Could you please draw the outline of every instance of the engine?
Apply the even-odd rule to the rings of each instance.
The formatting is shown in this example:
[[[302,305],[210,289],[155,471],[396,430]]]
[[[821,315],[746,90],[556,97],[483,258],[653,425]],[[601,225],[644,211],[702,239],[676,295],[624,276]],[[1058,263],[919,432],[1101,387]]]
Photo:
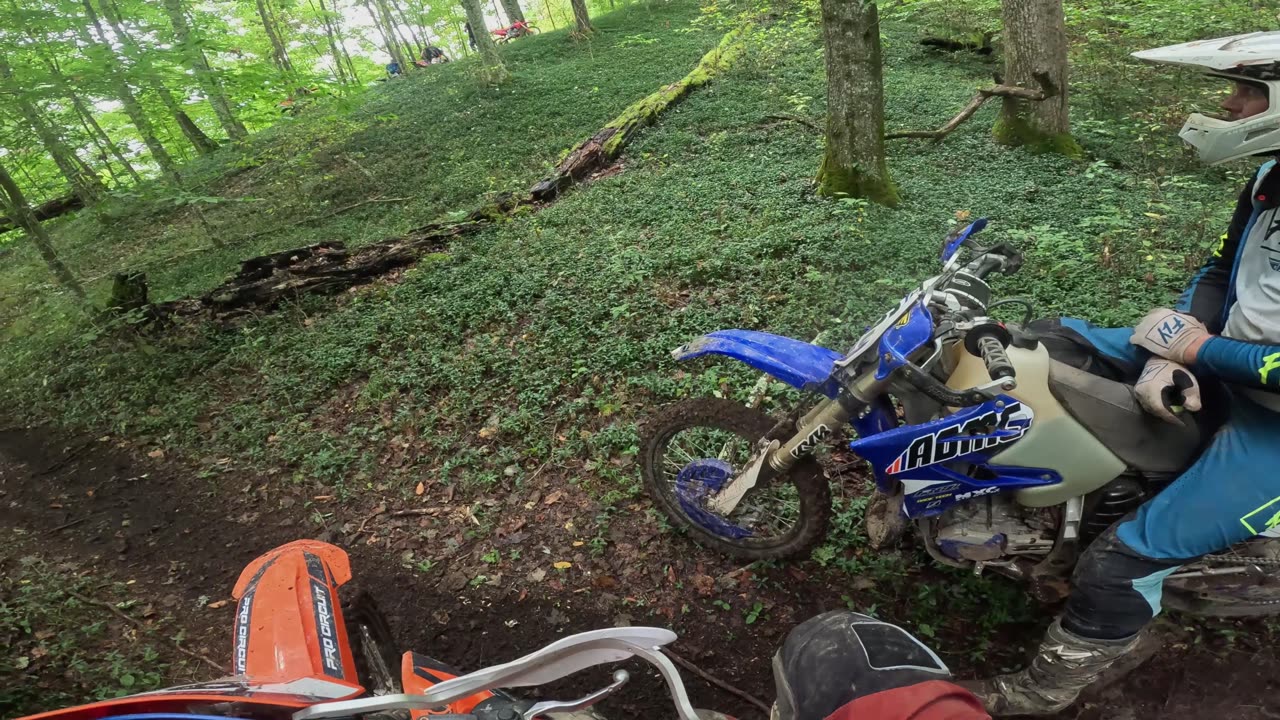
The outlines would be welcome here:
[[[1009,494],[990,495],[980,500],[954,506],[940,516],[934,538],[941,552],[952,559],[970,561],[991,561],[1007,555],[1045,555],[1053,548],[1056,536],[1056,521],[1052,516],[1053,510],[1027,508],[1016,504]]]
[[[1009,494],[997,494],[975,501],[954,506],[939,517],[934,537],[939,550],[946,556],[956,560],[989,561],[1010,555],[1045,555],[1054,547],[1061,513],[1057,508],[1032,508],[1018,505]],[[1169,483],[1173,474],[1141,473],[1129,472],[1086,496],[1080,531],[1081,546],[1086,545],[1112,525],[1123,518]]]

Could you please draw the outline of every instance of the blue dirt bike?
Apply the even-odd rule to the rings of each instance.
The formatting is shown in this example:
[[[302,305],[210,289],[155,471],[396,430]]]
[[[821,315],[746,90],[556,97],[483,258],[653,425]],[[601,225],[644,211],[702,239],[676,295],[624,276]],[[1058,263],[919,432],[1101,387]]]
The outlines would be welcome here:
[[[993,302],[988,276],[1017,271],[1023,257],[1007,243],[981,248],[973,238],[987,223],[980,219],[945,239],[941,273],[923,281],[844,353],[769,333],[741,330],[715,331],[673,351],[677,361],[717,354],[732,357],[820,399],[779,419],[727,399],[696,398],[669,405],[643,427],[642,470],[649,493],[675,524],[709,547],[746,559],[784,558],[804,554],[824,536],[830,513],[830,490],[815,452],[848,424],[858,437],[848,446],[871,465],[878,491],[867,505],[866,527],[874,546],[886,545],[912,526],[935,561],[979,572],[989,569],[1027,582],[1034,595],[1048,602],[1064,597],[1079,551],[1093,538],[1166,486],[1197,455],[1206,431],[1191,414],[1177,427],[1142,412],[1129,387],[1053,359],[1033,332],[991,318],[999,306],[1020,305],[1031,318],[1030,303],[1014,298]],[[1280,540],[1260,537],[1181,568],[1166,580],[1166,605],[1205,614],[1240,615],[1280,613]]]

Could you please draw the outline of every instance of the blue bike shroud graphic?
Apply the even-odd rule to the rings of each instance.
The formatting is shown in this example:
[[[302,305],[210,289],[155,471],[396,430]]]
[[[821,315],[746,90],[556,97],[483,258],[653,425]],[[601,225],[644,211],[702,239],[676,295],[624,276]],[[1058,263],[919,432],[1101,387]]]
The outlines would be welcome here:
[[[888,397],[875,398],[863,415],[850,421],[859,436],[849,447],[871,463],[879,490],[892,494],[901,482],[904,492],[903,513],[912,519],[936,516],[955,504],[980,496],[1059,483],[1062,476],[1049,469],[1017,467],[992,463],[992,457],[1022,437],[1033,423],[1034,410],[1009,395],[999,395],[991,400],[921,424],[899,426],[896,410]],[[818,392],[831,399],[839,395],[836,366],[846,359],[839,352],[791,338],[750,330],[720,330],[704,336],[673,351],[673,358],[683,360],[714,354],[737,359],[798,389]],[[933,319],[921,295],[924,288],[906,297],[893,314],[885,318],[856,344],[857,362],[876,361],[875,379],[885,379],[933,340]],[[679,503],[689,518],[708,531],[733,540],[751,536],[752,532],[705,508],[706,500],[722,490],[741,470],[724,461],[710,458],[692,461],[681,470],[675,482]],[[965,240],[985,227],[986,219],[978,219],[951,239],[941,253],[944,261],[950,260]],[[877,355],[868,355],[872,341]],[[872,336],[883,327],[879,339]]]

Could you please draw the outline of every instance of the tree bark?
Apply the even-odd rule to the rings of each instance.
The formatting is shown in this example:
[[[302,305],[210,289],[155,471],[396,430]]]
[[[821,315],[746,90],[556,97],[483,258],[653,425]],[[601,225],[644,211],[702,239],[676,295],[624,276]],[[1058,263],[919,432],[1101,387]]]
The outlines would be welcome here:
[[[57,217],[84,208],[84,203],[80,198],[74,195],[67,195],[49,200],[31,209],[34,219],[38,222]],[[18,226],[15,220],[7,216],[0,216],[0,233],[11,231]]]
[[[256,7],[265,32],[272,47],[273,62],[282,73],[292,73],[294,69],[288,55],[286,47],[280,34],[274,10],[267,7],[267,0],[256,0]]]
[[[322,0],[320,0],[319,10],[315,10],[315,5],[311,4],[312,11],[318,15],[324,24],[334,70],[335,79],[341,84],[348,84],[347,74],[343,66],[341,54],[338,47],[337,33],[329,13]]]
[[[1070,135],[1068,88],[1068,56],[1062,0],[1002,0],[1003,40],[1005,59],[1004,83],[1029,88],[1038,87],[1037,73],[1045,75],[1057,92],[1054,96],[1037,103],[1014,97],[1005,97],[993,132],[998,141],[1010,145],[1025,145],[1037,150],[1057,152],[1078,157],[1083,151]]]
[[[818,173],[819,193],[830,196],[864,197],[891,207],[898,202],[897,192],[889,176],[884,153],[884,121],[882,71],[878,12],[875,0],[822,0],[823,29],[828,91],[828,111],[825,155]]]
[[[110,26],[114,35],[121,43],[128,57],[140,67],[148,85],[168,110],[187,140],[200,155],[212,153],[219,145],[207,135],[185,112],[173,94],[161,80],[149,61],[149,56],[143,52],[130,33],[125,30],[112,0],[99,0],[99,10]]]
[[[363,4],[373,20],[383,42],[384,48],[394,63],[398,64],[403,72],[407,72],[407,65],[401,48],[381,11],[381,6],[374,3],[369,0],[363,0]]]
[[[468,22],[471,26],[478,51],[481,57],[482,73],[486,82],[497,84],[504,81],[510,76],[500,57],[497,47],[491,34],[487,28],[479,0],[461,0]]]
[[[99,139],[100,146],[118,161],[135,183],[140,183],[142,178],[132,164],[123,154],[119,147],[106,133],[80,97],[73,90],[69,90],[68,95],[77,111],[82,118],[88,131]],[[105,164],[110,168],[109,162]]]
[[[518,0],[501,0],[502,6],[510,24],[517,22],[524,22],[526,19]]]
[[[135,183],[141,182],[141,177],[113,140],[108,136],[84,101],[76,91],[67,81],[55,59],[46,55],[45,62],[51,76],[61,92],[70,100],[74,108],[81,118],[87,132],[92,136],[103,151],[116,159]],[[104,165],[111,171],[110,162],[104,157]],[[37,42],[36,37],[29,33],[33,42]]]
[[[584,35],[594,32],[595,29],[591,22],[585,0],[571,0],[576,28],[576,32]]]
[[[0,81],[24,120],[36,134],[75,194],[86,204],[91,204],[105,194],[105,188],[98,177],[80,160],[52,126],[44,122],[44,114],[18,85],[6,57],[0,54]]]
[[[130,120],[162,172],[174,183],[180,186],[181,182],[176,163],[158,138],[150,119],[131,89],[121,68],[116,66],[115,56],[97,13],[89,0],[81,0],[86,13],[86,17],[96,36],[91,36],[90,31],[84,31],[82,37],[90,47],[95,49],[102,57],[104,73],[115,87],[117,96]]]
[[[0,199],[6,207],[9,217],[13,219],[18,226],[22,227],[37,249],[42,258],[60,284],[83,302],[86,298],[85,291],[79,282],[58,257],[47,233],[35,218],[25,197],[5,168],[0,164]]]
[[[411,53],[415,59],[421,51],[426,47],[426,44],[419,35],[414,24],[410,20],[409,16],[404,7],[396,0],[388,0],[391,9],[398,14],[402,25],[406,28],[413,43]]]
[[[402,57],[411,65],[416,56],[416,52],[412,44],[405,39],[396,20],[391,0],[373,0],[382,14],[393,41],[399,43],[402,49]]]
[[[174,31],[176,40],[182,48],[188,63],[206,97],[212,106],[221,126],[233,141],[245,139],[249,132],[236,116],[215,71],[211,68],[201,49],[195,43],[186,16],[182,0],[164,0],[163,4]]]

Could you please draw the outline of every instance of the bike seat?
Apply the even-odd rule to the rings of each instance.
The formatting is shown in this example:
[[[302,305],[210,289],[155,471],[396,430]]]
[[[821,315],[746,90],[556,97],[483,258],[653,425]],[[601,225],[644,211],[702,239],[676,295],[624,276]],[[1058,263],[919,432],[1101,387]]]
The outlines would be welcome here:
[[[1133,395],[1132,386],[1098,376],[1057,361],[1050,361],[1049,389],[1068,412],[1105,446],[1133,469],[1149,472],[1177,472],[1187,467],[1198,453],[1204,440],[1202,426],[1192,413],[1182,413],[1183,426],[1168,423],[1144,411]]]

